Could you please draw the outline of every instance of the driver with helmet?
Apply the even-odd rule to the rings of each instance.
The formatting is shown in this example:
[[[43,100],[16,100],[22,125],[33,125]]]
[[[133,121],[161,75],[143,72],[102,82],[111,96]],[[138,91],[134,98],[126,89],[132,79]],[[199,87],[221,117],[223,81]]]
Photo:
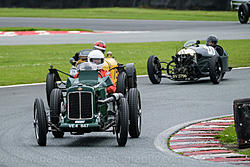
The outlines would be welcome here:
[[[214,35],[210,35],[207,39],[206,45],[209,46],[210,46],[214,47],[218,54],[221,56],[224,54],[224,50],[221,46],[217,45],[218,41],[218,38]]]
[[[83,62],[86,62],[87,61],[88,55],[92,50],[90,49],[85,49],[81,51],[80,52],[75,54],[75,56],[74,56],[70,59],[70,63],[74,66],[78,66],[77,65]]]
[[[110,77],[112,81],[114,80],[112,78],[110,72],[106,70],[103,70],[102,68],[104,64],[104,55],[102,51],[98,50],[94,50],[92,51],[88,54],[88,62],[97,67],[98,71],[100,72],[99,77],[100,78],[108,76]],[[109,86],[107,89],[107,93],[111,94],[116,92],[116,87],[113,82],[113,84],[114,85]],[[78,77],[78,73],[73,77],[76,78]]]
[[[96,42],[95,43],[93,47],[94,50],[99,50],[104,54],[105,54],[106,46],[105,42],[102,41],[100,40]]]
[[[218,39],[215,35],[211,35],[207,38],[207,42],[206,45],[209,46],[216,47],[217,43],[218,43]]]
[[[77,66],[79,64],[83,62],[86,62],[87,61],[87,57],[90,51],[92,51],[92,49],[85,49],[81,51],[76,53],[70,60],[70,62],[73,66]],[[100,40],[96,42],[95,41],[93,48],[93,50],[99,50],[104,54],[106,49],[106,45],[105,42],[104,42]]]

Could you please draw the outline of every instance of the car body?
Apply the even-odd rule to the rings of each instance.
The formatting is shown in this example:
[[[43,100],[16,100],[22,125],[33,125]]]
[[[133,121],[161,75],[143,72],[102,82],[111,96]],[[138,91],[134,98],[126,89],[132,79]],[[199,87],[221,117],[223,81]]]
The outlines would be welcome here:
[[[248,0],[232,0],[231,3],[231,8],[234,9],[238,10],[240,5],[243,3],[246,3],[250,1]]]
[[[78,68],[79,76],[78,78],[69,77],[65,83],[66,87],[58,87],[53,89],[50,94],[50,109],[47,113],[44,108],[44,102],[40,99],[36,99],[34,105],[34,121],[35,133],[38,144],[42,146],[46,145],[46,136],[48,131],[51,131],[55,138],[62,138],[65,132],[69,132],[73,135],[81,135],[85,133],[96,132],[112,132],[116,134],[119,146],[125,146],[127,141],[128,132],[131,137],[139,137],[141,129],[141,108],[140,95],[137,88],[132,88],[129,90],[126,98],[120,93],[107,94],[106,90],[108,86],[113,85],[111,78],[108,76],[100,78],[98,71],[83,67],[91,63],[82,63]],[[59,76],[58,70],[51,68],[50,73]]]
[[[135,63],[129,63],[125,65],[120,63],[112,56],[106,56],[104,60],[104,64],[103,69],[109,71],[111,75],[113,83],[115,84],[117,88],[117,92],[122,93],[125,95],[128,89],[132,88],[136,88],[137,86],[136,70],[134,64]],[[70,73],[73,77],[77,72],[77,66],[82,63],[85,62],[80,59],[76,63],[70,70]],[[90,49],[85,49],[80,52],[82,52],[87,55],[88,55],[90,51],[93,51]]]
[[[147,64],[148,73],[150,81],[154,84],[158,84],[161,82],[161,78],[168,78],[172,80],[179,81],[190,81],[197,80],[203,77],[209,77],[214,84],[218,84],[224,76],[226,72],[232,70],[228,65],[228,55],[222,47],[217,45],[215,50],[215,47],[200,44],[200,42],[192,40],[185,43],[183,48],[178,51],[175,56],[172,56],[172,60],[169,62],[162,62],[154,55],[149,57]],[[166,75],[162,74],[162,71],[166,71]]]

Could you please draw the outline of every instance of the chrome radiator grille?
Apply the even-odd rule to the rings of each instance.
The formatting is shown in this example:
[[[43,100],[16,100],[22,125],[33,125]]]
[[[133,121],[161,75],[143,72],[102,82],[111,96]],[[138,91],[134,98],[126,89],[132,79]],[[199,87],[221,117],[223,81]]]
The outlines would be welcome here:
[[[88,92],[72,92],[68,94],[68,118],[71,119],[78,119],[76,120],[83,119],[92,118],[93,109],[92,108],[93,97],[92,93]]]

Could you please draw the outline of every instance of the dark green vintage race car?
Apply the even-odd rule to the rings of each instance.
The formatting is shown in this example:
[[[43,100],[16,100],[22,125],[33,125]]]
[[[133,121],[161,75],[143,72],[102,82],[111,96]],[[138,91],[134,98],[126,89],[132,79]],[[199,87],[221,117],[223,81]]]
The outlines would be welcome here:
[[[88,63],[82,63],[78,70],[79,74],[79,78],[74,78],[68,74],[69,76],[66,83],[66,87],[61,88],[59,87],[53,89],[50,95],[50,111],[45,111],[43,99],[37,98],[34,103],[34,124],[35,134],[37,141],[40,146],[46,146],[47,134],[50,130],[55,138],[62,138],[65,132],[69,132],[73,135],[81,135],[85,133],[96,132],[112,132],[116,134],[117,140],[119,146],[125,146],[127,141],[128,133],[134,138],[139,138],[141,131],[141,103],[140,94],[137,88],[130,88],[126,97],[121,93],[106,94],[106,88],[113,84],[109,76],[100,78],[97,70],[91,69],[86,65]],[[58,70],[51,68],[50,72],[58,76]]]
[[[185,43],[183,48],[177,52],[175,56],[172,56],[172,60],[169,62],[160,61],[157,56],[149,56],[147,63],[147,68],[148,74],[150,81],[154,84],[158,84],[161,82],[161,78],[167,78],[176,81],[190,81],[197,80],[204,77],[210,77],[210,79],[214,84],[218,84],[223,78],[226,72],[230,71],[232,68],[228,66],[228,55],[222,47],[218,45],[214,48],[215,47],[200,44],[200,41],[191,40]],[[166,71],[166,74],[163,74],[162,71]]]

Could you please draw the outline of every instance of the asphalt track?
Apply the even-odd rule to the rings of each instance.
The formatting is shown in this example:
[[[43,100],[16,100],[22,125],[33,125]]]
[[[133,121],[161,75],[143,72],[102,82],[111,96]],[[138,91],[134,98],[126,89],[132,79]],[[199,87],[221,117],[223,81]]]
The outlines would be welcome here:
[[[0,37],[0,45],[14,45],[37,44],[67,44],[92,43],[97,40],[103,40],[109,43],[145,42],[164,41],[177,41],[195,39],[205,40],[209,34],[216,34],[221,39],[250,39],[249,24],[242,25],[238,22],[226,21],[227,22],[217,21],[179,21],[157,20],[137,20],[91,19],[71,19],[49,18],[8,18],[0,17],[0,27],[45,27],[68,28],[84,28],[99,31],[127,31],[120,34],[102,34],[62,35],[25,36],[5,37]]]
[[[143,123],[142,136],[138,139],[129,139],[125,148],[117,147],[115,136],[109,133],[96,133],[86,134],[82,136],[71,136],[67,134],[64,139],[54,139],[50,133],[48,137],[47,147],[39,147],[36,142],[32,124],[33,118],[33,102],[36,97],[40,97],[45,99],[45,86],[41,85],[21,87],[0,88],[0,120],[1,124],[0,135],[0,166],[79,166],[133,166],[169,166],[173,167],[188,166],[198,167],[203,166],[230,166],[227,164],[215,163],[196,160],[167,152],[163,153],[157,149],[154,144],[154,140],[159,133],[178,124],[194,120],[223,115],[232,114],[232,101],[237,98],[249,97],[250,69],[243,70],[234,70],[226,75],[224,80],[218,85],[213,85],[208,78],[203,79],[197,82],[175,82],[164,79],[160,85],[152,85],[146,77],[138,79],[139,84],[138,86],[142,97]]]
[[[0,166],[91,166],[167,166],[174,167],[187,166],[198,167],[202,166],[207,167],[211,166],[220,167],[229,165],[225,164],[201,161],[178,155],[171,152],[161,152],[155,147],[154,142],[157,136],[166,129],[173,127],[182,123],[204,118],[232,114],[232,103],[234,99],[239,98],[249,97],[249,90],[250,70],[234,70],[226,75],[224,80],[218,85],[213,85],[208,78],[193,83],[185,82],[175,82],[164,79],[160,85],[152,85],[147,78],[138,78],[138,85],[142,97],[143,123],[142,136],[138,139],[129,139],[125,148],[117,147],[115,136],[109,133],[96,133],[86,134],[82,136],[71,136],[67,134],[64,139],[54,139],[50,133],[48,136],[48,145],[45,147],[39,147],[35,141],[34,132],[32,124],[33,120],[33,103],[35,98],[38,97],[45,99],[45,85],[39,85],[24,87],[20,87],[0,88]],[[132,33],[120,34],[76,35],[66,36],[62,35],[46,36],[34,36],[0,37],[0,45],[41,44],[76,43],[86,43],[93,42],[98,39],[104,40],[108,43],[113,42],[140,42],[163,41],[173,41],[195,39],[204,39],[210,34],[215,34],[221,39],[250,39],[249,24],[245,25],[241,25],[237,22],[198,22],[176,21],[141,21],[127,20],[123,21],[115,20],[73,19],[42,19],[36,22],[30,18],[0,18],[0,26],[4,27],[11,26],[20,26],[53,27],[58,26],[64,28],[68,26],[71,28],[86,28],[95,30],[136,31],[141,31]]]

